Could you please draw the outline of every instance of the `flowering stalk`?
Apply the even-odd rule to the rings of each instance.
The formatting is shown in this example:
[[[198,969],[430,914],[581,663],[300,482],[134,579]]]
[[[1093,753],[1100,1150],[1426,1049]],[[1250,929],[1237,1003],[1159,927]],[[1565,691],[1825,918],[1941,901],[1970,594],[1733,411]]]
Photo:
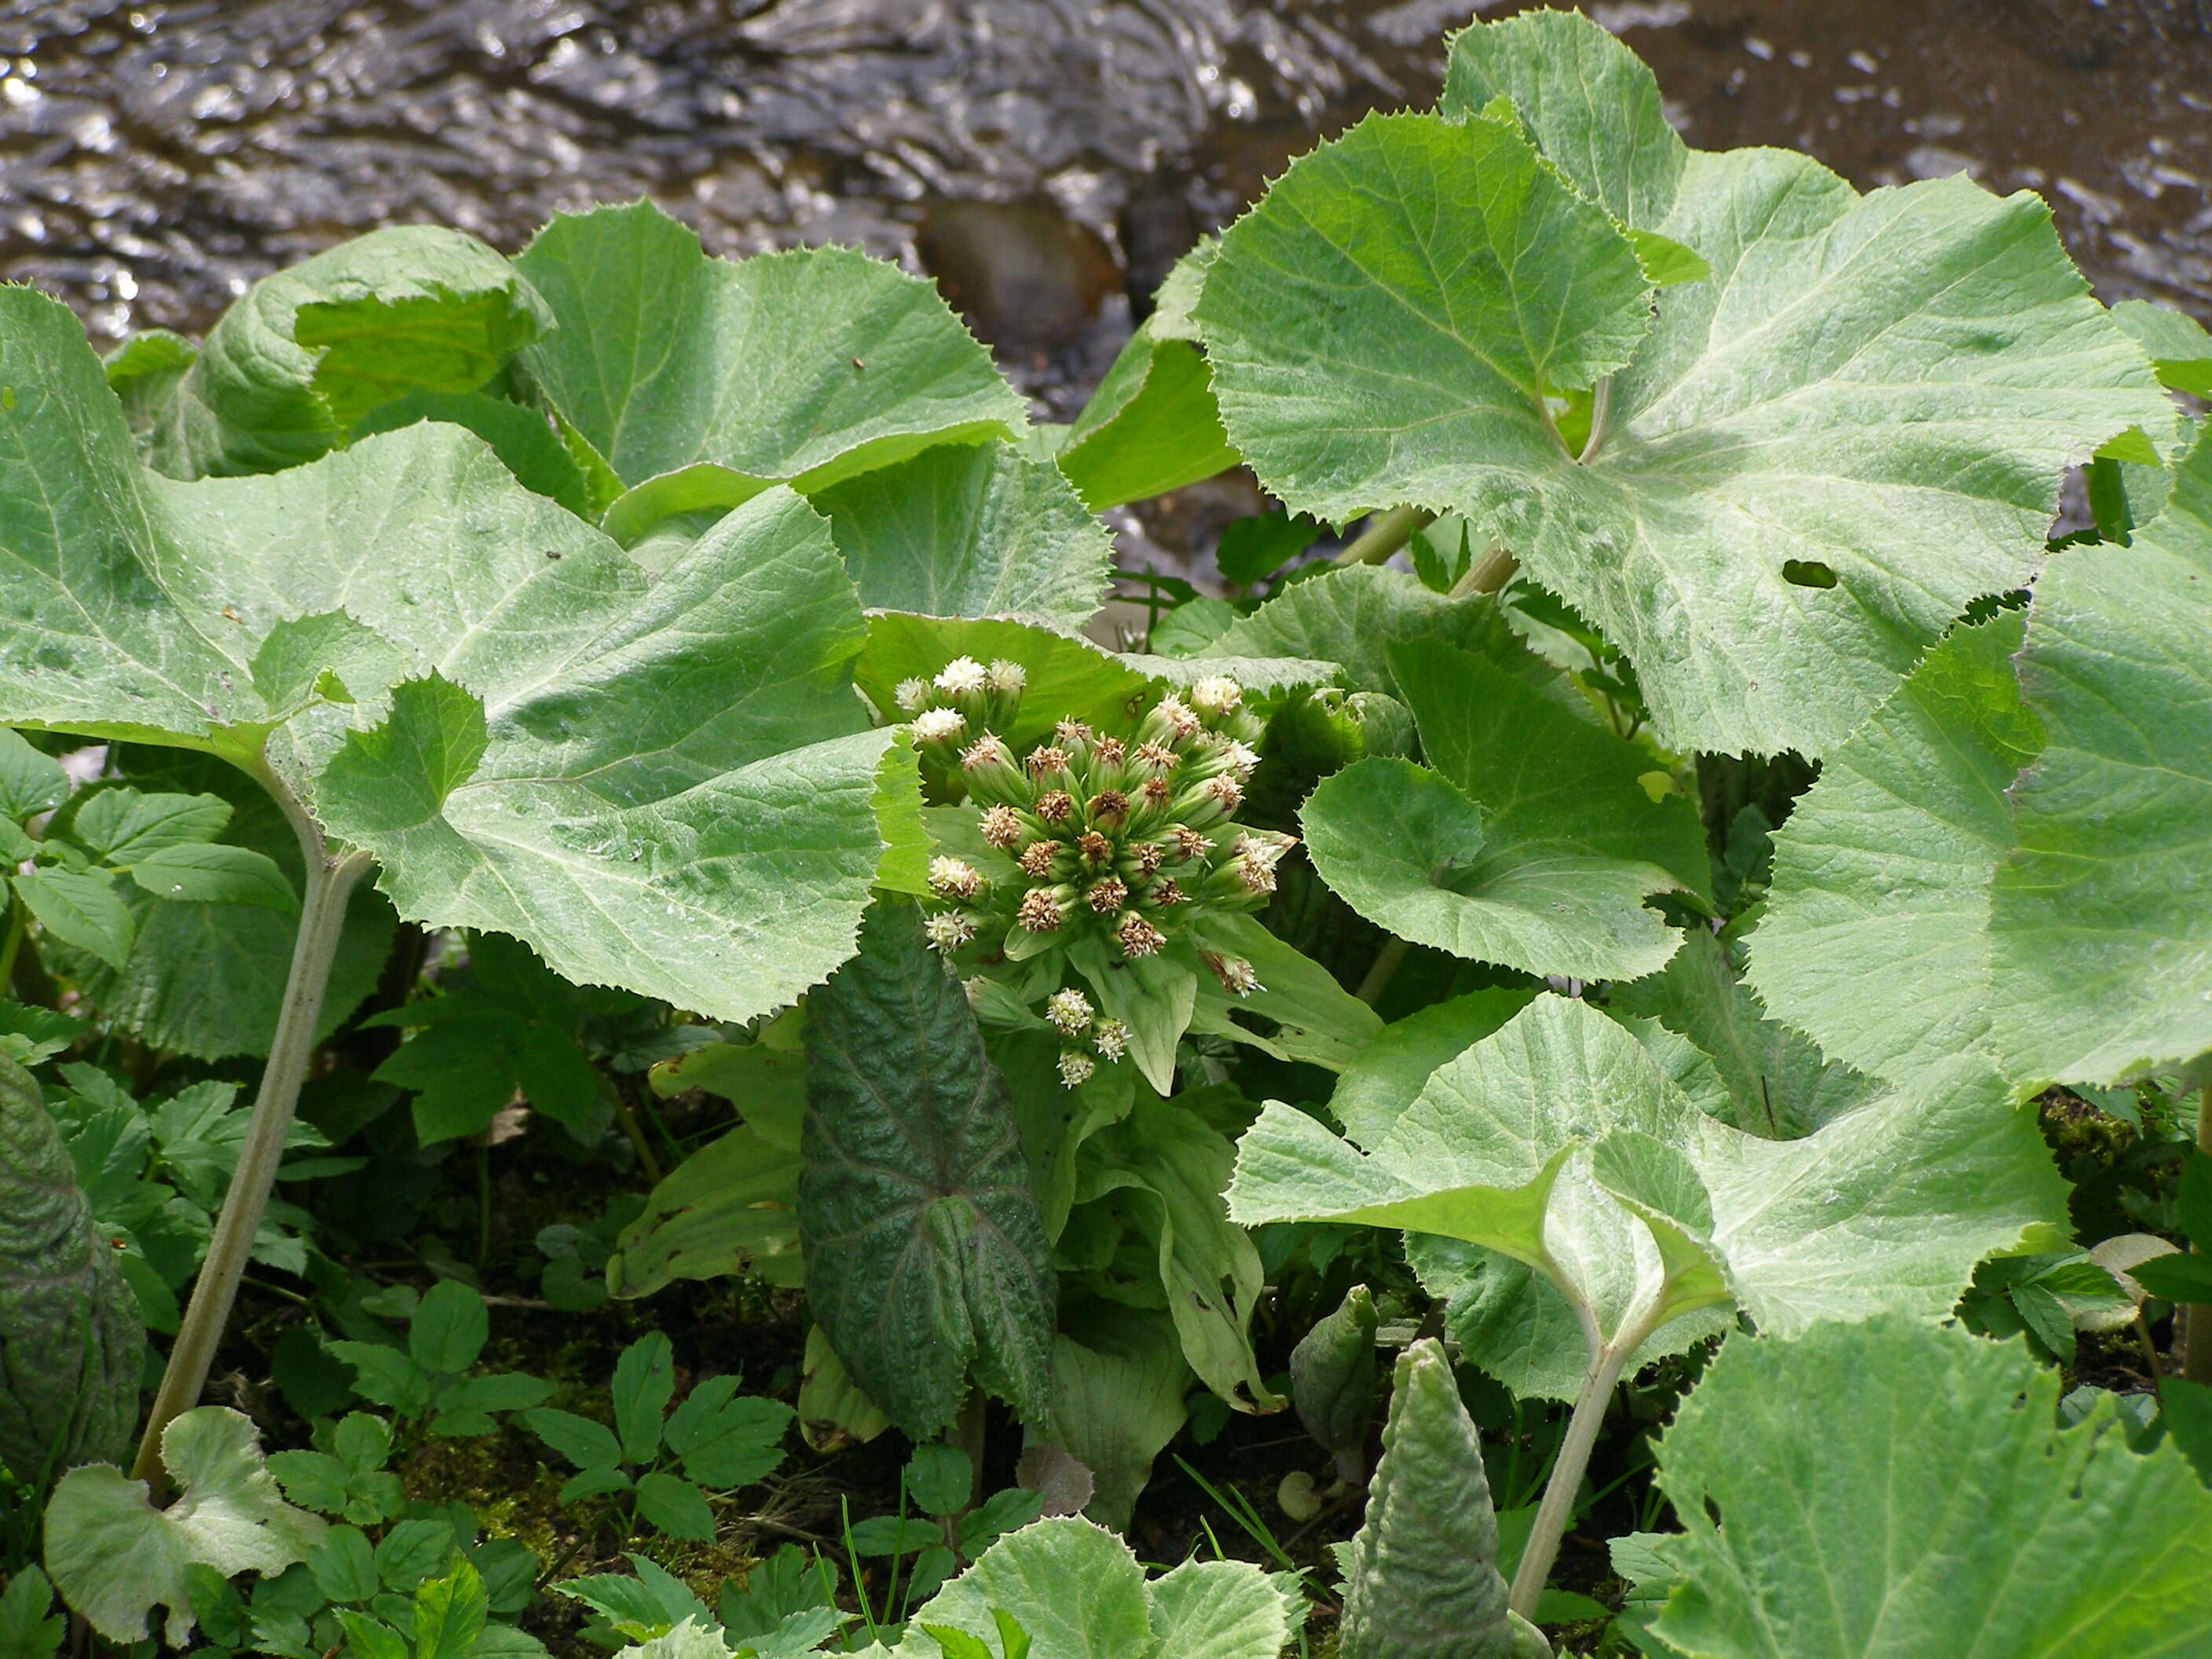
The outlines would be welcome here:
[[[1276,866],[1295,838],[1237,823],[1262,728],[1234,679],[1217,676],[1164,696],[1127,732],[1105,732],[1071,717],[1056,722],[1048,738],[1018,756],[1001,733],[1012,729],[1024,683],[1018,665],[960,658],[930,680],[906,681],[896,697],[934,786],[972,806],[982,844],[1006,861],[987,872],[963,858],[940,855],[929,864],[929,940],[968,974],[1018,986],[1061,1041],[1060,1078],[1072,1089],[1127,1054],[1132,1035],[1124,1021],[1101,1017],[1091,995],[1070,981],[1069,947],[1097,939],[1113,961],[1135,964],[1178,947],[1203,916],[1257,908],[1273,894]],[[1261,989],[1249,962],[1201,950],[1194,957],[1232,996]]]

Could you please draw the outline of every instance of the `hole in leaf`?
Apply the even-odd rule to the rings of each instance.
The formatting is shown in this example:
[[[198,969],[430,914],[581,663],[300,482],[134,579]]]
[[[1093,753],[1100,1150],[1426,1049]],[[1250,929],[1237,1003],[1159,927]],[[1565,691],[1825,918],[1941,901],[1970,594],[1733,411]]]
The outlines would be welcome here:
[[[1796,586],[1822,589],[1836,586],[1837,578],[1832,568],[1823,562],[1794,560],[1784,562],[1782,571],[1784,580]]]

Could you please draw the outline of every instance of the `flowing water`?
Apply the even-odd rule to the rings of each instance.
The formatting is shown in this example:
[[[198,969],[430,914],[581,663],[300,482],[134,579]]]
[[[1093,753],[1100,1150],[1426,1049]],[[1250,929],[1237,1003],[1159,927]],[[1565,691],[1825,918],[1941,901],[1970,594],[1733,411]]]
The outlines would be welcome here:
[[[1226,221],[1290,158],[1366,112],[1432,98],[1443,30],[1466,20],[1470,0],[0,0],[0,272],[67,297],[102,343],[151,324],[198,332],[252,278],[378,224],[418,221],[460,225],[511,251],[553,211],[650,193],[725,253],[823,240],[857,244],[933,274],[1042,404],[1065,416],[1116,348],[1167,264],[1203,231]],[[1809,149],[1865,187],[1966,169],[1992,188],[2043,192],[2078,259],[2106,297],[2153,296],[2212,317],[2212,0],[1613,0],[1586,8],[1650,60],[1690,142],[1711,148],[1767,142]]]

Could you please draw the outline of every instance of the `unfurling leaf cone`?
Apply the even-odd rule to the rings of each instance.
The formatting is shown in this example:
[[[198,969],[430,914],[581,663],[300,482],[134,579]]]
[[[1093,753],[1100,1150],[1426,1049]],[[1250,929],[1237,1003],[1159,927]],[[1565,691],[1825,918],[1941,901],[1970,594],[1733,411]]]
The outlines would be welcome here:
[[[1292,1351],[1290,1362],[1292,1402],[1307,1431],[1337,1460],[1339,1473],[1348,1480],[1360,1478],[1363,1450],[1373,1414],[1378,1384],[1376,1344],[1378,1322],[1370,1291],[1364,1284],[1352,1285],[1338,1309],[1318,1322]]]

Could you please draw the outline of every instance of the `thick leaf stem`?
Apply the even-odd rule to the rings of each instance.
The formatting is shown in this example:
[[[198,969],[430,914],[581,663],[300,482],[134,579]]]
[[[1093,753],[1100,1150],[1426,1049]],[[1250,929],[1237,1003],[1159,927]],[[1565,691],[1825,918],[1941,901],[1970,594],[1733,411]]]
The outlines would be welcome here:
[[[165,1477],[160,1456],[161,1437],[170,1420],[198,1403],[225,1328],[283,1155],[298,1096],[315,1047],[315,1035],[351,889],[371,864],[367,854],[333,856],[312,820],[281,781],[264,777],[300,836],[307,865],[306,886],[293,955],[267,1062],[236,1168],[141,1441],[132,1474],[159,1489]]]
[[[1436,520],[1436,513],[1415,507],[1398,506],[1374,515],[1364,530],[1334,556],[1336,564],[1342,567],[1383,563],[1408,543],[1413,535]]]
[[[2185,1309],[2181,1376],[2188,1381],[2212,1386],[2212,1304],[2191,1304]],[[2199,1156],[2212,1157],[2212,1081],[2207,1081],[2200,1092],[2197,1141]],[[2212,1253],[2206,1240],[2195,1240],[2195,1249],[2200,1255]]]
[[[1613,1390],[1628,1358],[1650,1334],[1650,1323],[1639,1321],[1595,1351],[1510,1587],[1508,1603],[1512,1612],[1530,1619],[1547,1581]]]
[[[0,994],[4,994],[5,988],[12,984],[15,965],[27,932],[27,916],[25,909],[10,886],[8,890],[7,920],[4,943],[0,943]]]
[[[1358,1000],[1373,1008],[1411,950],[1409,943],[1402,939],[1393,936],[1382,945],[1355,994]]]
[[[1613,378],[1607,376],[1599,380],[1593,395],[1589,427],[1585,442],[1576,458],[1577,464],[1588,464],[1596,456],[1607,435]]]

